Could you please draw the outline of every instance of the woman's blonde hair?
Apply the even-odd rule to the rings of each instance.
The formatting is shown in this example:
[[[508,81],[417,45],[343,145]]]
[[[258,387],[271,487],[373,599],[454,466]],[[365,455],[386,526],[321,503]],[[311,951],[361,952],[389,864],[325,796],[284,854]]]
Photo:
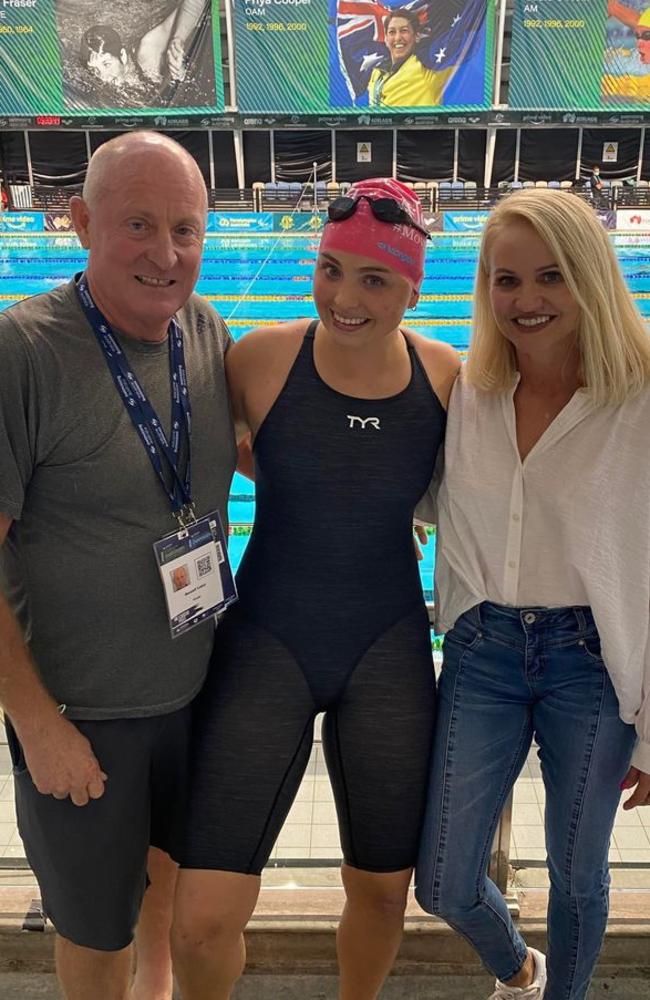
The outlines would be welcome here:
[[[532,189],[513,194],[501,201],[488,218],[482,240],[475,289],[473,331],[466,368],[467,380],[476,387],[497,393],[511,387],[516,370],[515,350],[497,326],[490,303],[490,257],[495,237],[511,223],[521,221],[530,224],[547,246],[581,312],[577,333],[584,385],[596,405],[619,403],[642,389],[650,379],[650,334],[627,288],[609,237],[591,206],[569,192],[544,189]]]

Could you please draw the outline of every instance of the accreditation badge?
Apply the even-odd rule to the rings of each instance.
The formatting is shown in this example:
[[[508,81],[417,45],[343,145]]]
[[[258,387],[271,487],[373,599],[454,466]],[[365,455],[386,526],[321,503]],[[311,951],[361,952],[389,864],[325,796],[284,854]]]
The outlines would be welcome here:
[[[154,543],[154,551],[162,581],[169,617],[172,638],[178,637],[205,620],[223,611],[237,599],[236,587],[228,556],[227,543],[219,513],[215,511],[188,524]]]

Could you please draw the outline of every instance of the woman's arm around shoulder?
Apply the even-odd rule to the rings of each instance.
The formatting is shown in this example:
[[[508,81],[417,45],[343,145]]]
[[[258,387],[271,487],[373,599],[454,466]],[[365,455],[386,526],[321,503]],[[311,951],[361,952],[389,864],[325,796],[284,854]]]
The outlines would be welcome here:
[[[405,328],[404,332],[409,341],[415,348],[433,389],[444,408],[447,409],[451,390],[461,368],[461,359],[457,350],[447,343],[430,339]]]
[[[231,346],[226,355],[226,370],[233,414],[238,437],[249,432],[254,435],[265,418],[283,386],[299,350],[309,321],[297,320],[287,323],[255,328]]]

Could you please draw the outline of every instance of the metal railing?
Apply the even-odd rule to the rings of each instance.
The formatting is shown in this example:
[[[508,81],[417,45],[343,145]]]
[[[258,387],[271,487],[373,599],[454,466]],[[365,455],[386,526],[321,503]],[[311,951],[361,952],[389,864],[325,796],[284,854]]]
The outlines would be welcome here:
[[[295,182],[255,183],[252,188],[236,189],[213,189],[208,192],[210,209],[219,212],[261,212],[322,211],[333,199],[345,194],[351,183],[319,182],[315,185]],[[412,188],[420,200],[425,211],[431,214],[447,211],[487,211],[506,195],[517,190],[535,187],[559,188],[559,182],[503,182],[488,188],[476,186],[471,182],[413,182]],[[593,193],[586,182],[562,182],[562,189],[592,203],[597,208],[615,210],[619,208],[650,208],[650,188],[647,181],[631,184],[605,182],[604,190]],[[9,184],[10,210],[20,211],[29,210],[63,212],[68,210],[70,196],[81,193],[81,185],[59,186]]]

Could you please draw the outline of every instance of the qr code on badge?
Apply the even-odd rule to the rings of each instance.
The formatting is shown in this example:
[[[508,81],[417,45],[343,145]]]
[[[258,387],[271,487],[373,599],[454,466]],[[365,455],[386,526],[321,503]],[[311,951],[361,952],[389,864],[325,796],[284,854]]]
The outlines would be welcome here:
[[[198,578],[201,578],[213,572],[212,558],[211,554],[206,554],[195,561]]]

